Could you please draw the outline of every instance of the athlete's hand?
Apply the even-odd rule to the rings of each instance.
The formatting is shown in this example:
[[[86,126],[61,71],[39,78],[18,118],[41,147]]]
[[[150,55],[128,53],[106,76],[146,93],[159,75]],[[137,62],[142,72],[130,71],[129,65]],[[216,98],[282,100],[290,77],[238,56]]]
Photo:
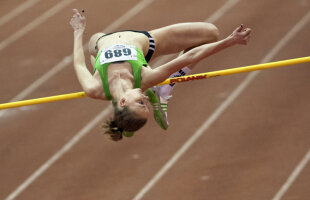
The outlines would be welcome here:
[[[241,26],[237,27],[229,37],[230,37],[234,40],[236,44],[240,44],[245,45],[247,44],[250,37],[251,29],[249,28],[244,28],[243,25],[239,25]]]
[[[74,13],[72,18],[71,19],[70,23],[72,27],[75,32],[78,31],[82,31],[82,33],[85,29],[86,25],[86,19],[84,14],[84,10],[81,11],[81,14],[77,9],[73,9],[73,11]]]

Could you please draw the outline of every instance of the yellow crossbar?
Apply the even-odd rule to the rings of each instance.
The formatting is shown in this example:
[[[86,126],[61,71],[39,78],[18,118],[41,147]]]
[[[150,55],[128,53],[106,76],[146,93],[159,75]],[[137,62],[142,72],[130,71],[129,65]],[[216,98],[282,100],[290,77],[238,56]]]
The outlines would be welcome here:
[[[286,60],[274,62],[260,64],[242,67],[228,69],[224,70],[209,72],[191,75],[168,79],[157,85],[162,85],[174,83],[183,82],[194,80],[199,80],[218,76],[222,76],[240,73],[253,71],[266,69],[285,66],[298,64],[310,62],[310,56],[306,57],[304,57]]]
[[[286,60],[274,62],[260,64],[248,66],[229,69],[223,70],[204,73],[196,74],[191,75],[168,79],[157,85],[162,85],[183,82],[195,80],[199,80],[214,77],[234,74],[259,70],[267,69],[272,68],[298,64],[310,62],[310,56],[304,57]],[[86,97],[86,94],[83,92],[76,92],[78,93],[73,93],[61,95],[46,97],[34,99],[20,101],[0,104],[0,110],[24,106],[26,106],[45,103],[64,100]]]
[[[32,105],[46,103],[57,101],[73,99],[77,98],[86,97],[86,96],[85,92],[76,92],[78,93],[73,93],[60,95],[47,97],[32,99],[13,102],[8,103],[0,104],[0,110],[5,109],[14,108],[19,107]]]

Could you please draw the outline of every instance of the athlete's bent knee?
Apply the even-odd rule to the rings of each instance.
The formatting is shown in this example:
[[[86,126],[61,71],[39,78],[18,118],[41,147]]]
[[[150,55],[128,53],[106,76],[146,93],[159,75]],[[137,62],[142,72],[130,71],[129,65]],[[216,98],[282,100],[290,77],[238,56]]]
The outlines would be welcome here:
[[[209,23],[205,23],[207,27],[209,33],[208,33],[210,36],[212,41],[217,41],[219,38],[219,33],[220,35],[219,30],[214,24]]]

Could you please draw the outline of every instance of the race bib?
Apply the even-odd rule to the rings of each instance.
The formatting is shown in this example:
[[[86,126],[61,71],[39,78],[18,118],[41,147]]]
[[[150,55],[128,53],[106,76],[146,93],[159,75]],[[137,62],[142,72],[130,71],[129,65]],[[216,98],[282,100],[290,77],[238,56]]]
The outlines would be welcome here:
[[[110,47],[102,51],[101,55],[100,56],[100,62],[102,65],[106,63],[110,63],[120,61],[133,60],[137,60],[137,52],[135,46],[121,44],[117,44],[115,45]]]

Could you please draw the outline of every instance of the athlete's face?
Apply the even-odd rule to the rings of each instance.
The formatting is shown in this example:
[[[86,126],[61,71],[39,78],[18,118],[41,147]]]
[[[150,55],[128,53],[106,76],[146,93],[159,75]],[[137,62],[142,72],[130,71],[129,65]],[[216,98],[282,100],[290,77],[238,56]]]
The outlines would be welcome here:
[[[147,106],[148,102],[148,97],[143,94],[141,90],[142,89],[136,88],[138,89],[132,89],[127,91],[121,99],[120,101],[120,105],[121,107],[126,106],[128,106],[130,110],[131,110],[142,117],[147,118],[149,114],[149,110]]]

